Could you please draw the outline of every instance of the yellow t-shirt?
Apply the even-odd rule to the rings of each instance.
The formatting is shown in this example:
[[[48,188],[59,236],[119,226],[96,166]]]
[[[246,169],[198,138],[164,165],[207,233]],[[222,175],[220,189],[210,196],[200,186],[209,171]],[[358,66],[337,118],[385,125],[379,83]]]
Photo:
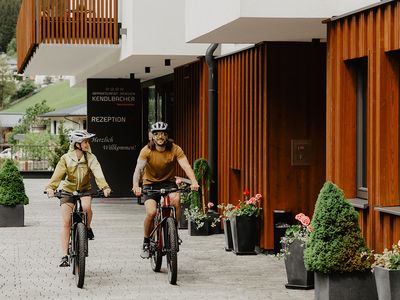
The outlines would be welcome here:
[[[142,149],[139,155],[139,159],[147,162],[144,169],[143,180],[143,184],[151,184],[160,182],[164,181],[168,181],[175,182],[175,171],[176,161],[186,157],[182,149],[176,144],[172,144],[171,150],[167,150],[160,152],[156,150],[151,150],[147,145]]]

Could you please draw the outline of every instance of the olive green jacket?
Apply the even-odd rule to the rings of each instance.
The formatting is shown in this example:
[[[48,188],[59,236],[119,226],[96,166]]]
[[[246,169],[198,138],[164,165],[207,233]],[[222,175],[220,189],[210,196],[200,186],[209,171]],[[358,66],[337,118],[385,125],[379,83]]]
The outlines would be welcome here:
[[[96,183],[100,189],[109,188],[104,176],[99,162],[94,154],[88,151],[79,161],[74,150],[70,151],[63,155],[58,163],[46,189],[50,188],[51,189],[56,190],[62,180],[64,179],[63,190],[71,193],[78,190],[82,192],[88,191],[91,189],[90,178],[93,173]]]

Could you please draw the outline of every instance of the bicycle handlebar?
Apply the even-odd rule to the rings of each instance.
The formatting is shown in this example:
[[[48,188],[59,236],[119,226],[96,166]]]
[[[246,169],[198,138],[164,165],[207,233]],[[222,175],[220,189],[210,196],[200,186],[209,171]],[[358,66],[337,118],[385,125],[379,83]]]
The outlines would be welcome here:
[[[164,196],[171,193],[178,192],[189,192],[191,191],[190,187],[185,187],[187,188],[178,189],[180,188],[171,188],[153,189],[149,189],[143,190],[143,188],[141,192],[144,196],[145,195],[159,194]]]
[[[80,198],[85,196],[98,197],[104,197],[104,193],[103,190],[100,189],[94,192],[83,192],[76,191],[72,193],[66,192],[61,190],[55,191],[54,196],[60,199],[64,197],[75,198]],[[47,191],[44,191],[44,194],[47,194]]]

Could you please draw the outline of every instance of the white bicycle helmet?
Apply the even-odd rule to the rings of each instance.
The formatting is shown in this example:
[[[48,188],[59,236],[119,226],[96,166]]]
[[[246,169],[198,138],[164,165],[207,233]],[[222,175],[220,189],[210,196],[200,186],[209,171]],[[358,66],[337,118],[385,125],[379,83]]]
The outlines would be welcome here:
[[[151,133],[157,132],[158,131],[162,131],[166,132],[168,129],[168,124],[160,121],[158,122],[157,122],[152,125],[151,126]]]
[[[74,145],[76,143],[81,143],[83,140],[88,139],[89,139],[95,136],[95,134],[87,132],[86,130],[74,130],[69,134],[69,138],[70,144]]]

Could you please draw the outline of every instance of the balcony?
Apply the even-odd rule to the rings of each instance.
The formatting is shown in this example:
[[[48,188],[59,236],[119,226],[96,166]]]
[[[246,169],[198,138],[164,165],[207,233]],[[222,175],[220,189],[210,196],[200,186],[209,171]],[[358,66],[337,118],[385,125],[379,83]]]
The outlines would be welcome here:
[[[98,61],[113,53],[119,43],[118,32],[118,0],[22,0],[17,26],[17,48],[18,52],[17,65],[19,74],[28,71],[27,73],[49,75],[59,74],[72,75],[77,74],[84,68],[90,67],[91,60]],[[46,64],[41,63],[46,60]]]

